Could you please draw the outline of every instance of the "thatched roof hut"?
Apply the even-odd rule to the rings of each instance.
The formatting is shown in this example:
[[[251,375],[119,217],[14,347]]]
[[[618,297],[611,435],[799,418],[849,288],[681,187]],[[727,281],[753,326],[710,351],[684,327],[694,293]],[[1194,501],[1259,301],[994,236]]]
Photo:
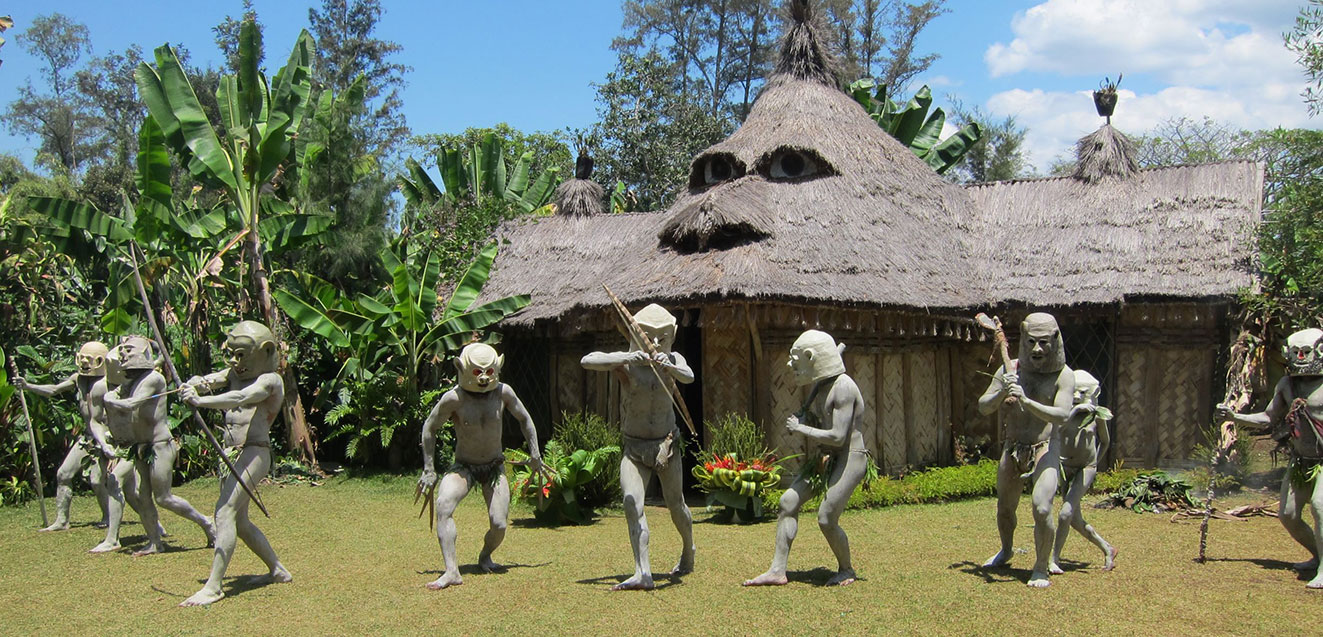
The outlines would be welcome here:
[[[1263,168],[1243,162],[1127,172],[1123,137],[1111,130],[1097,134],[1083,176],[959,186],[948,183],[882,129],[836,83],[803,11],[802,22],[785,41],[781,62],[738,131],[695,157],[685,189],[666,211],[541,219],[504,226],[498,233],[508,242],[496,264],[486,295],[533,294],[532,304],[506,322],[509,359],[528,361],[511,379],[539,420],[556,419],[560,412],[587,409],[615,418],[619,387],[612,375],[584,373],[578,359],[589,350],[625,347],[600,286],[607,284],[631,306],[658,301],[682,317],[677,347],[692,364],[700,379],[686,390],[690,411],[709,421],[733,412],[754,418],[785,454],[799,450],[778,425],[805,398],[784,364],[791,341],[805,327],[825,328],[848,346],[845,362],[867,400],[868,445],[885,471],[950,460],[957,436],[992,435],[992,425],[973,408],[987,381],[989,347],[963,318],[981,310],[1000,313],[1012,329],[1029,309],[1053,311],[1062,319],[1071,364],[1088,369],[1104,380],[1104,399],[1117,409],[1116,456],[1145,465],[1189,456],[1218,384],[1214,347],[1225,340],[1224,320],[1237,288],[1249,284],[1250,234],[1258,218]]]

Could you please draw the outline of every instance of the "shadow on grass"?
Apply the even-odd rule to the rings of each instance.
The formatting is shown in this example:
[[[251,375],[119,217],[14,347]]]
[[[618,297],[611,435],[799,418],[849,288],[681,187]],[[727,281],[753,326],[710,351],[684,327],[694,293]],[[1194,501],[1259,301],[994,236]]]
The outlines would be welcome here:
[[[605,586],[609,588],[625,581],[630,578],[633,574],[620,574],[577,580],[576,583],[597,587]],[[654,574],[654,588],[651,590],[662,590],[682,583],[683,575],[659,574]]]
[[[490,573],[477,564],[461,564],[459,568],[460,575],[469,575],[504,574],[513,569],[532,568],[539,568],[550,564],[550,561],[537,564],[522,564],[518,563],[504,564],[498,564]],[[439,577],[445,571],[436,569],[427,570],[417,571],[415,572],[420,575],[433,575]]]
[[[602,518],[594,517],[585,523],[579,524],[567,523],[561,524],[545,523],[538,520],[534,517],[514,518],[509,521],[509,525],[517,528],[536,529],[544,529],[557,530],[563,527],[575,528],[590,527],[596,524]]]
[[[1294,562],[1263,558],[1207,558],[1207,562],[1221,562],[1234,563],[1241,562],[1254,564],[1265,570],[1276,571],[1285,571],[1294,573],[1299,581],[1310,581],[1315,572],[1313,569],[1301,570],[1296,570]]]
[[[1027,584],[1032,574],[1032,569],[1014,569],[1007,565],[992,567],[984,567],[982,563],[964,561],[950,564],[947,569],[957,569],[962,572],[980,577],[987,583],[1003,583],[1018,582],[1022,584]]]
[[[269,575],[265,574],[257,575],[248,574],[244,575],[232,576],[223,578],[222,587],[223,599],[230,599],[239,597],[249,591],[284,582],[274,582],[269,579]],[[154,585],[150,589],[167,596],[177,598],[181,601],[192,595],[194,591],[183,594],[163,589]],[[198,578],[199,590],[206,582],[206,578]]]

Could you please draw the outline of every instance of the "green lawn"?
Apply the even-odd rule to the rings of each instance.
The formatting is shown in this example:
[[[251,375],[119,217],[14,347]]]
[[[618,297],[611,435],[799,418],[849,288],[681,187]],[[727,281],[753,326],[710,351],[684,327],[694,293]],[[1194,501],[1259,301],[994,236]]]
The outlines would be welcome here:
[[[438,634],[679,634],[1010,634],[1015,633],[1133,635],[1316,634],[1323,593],[1309,591],[1288,563],[1307,557],[1272,518],[1212,523],[1208,565],[1196,565],[1198,523],[1170,523],[1170,516],[1088,508],[1087,517],[1120,551],[1117,571],[1103,574],[1096,551],[1076,535],[1066,549],[1066,573],[1043,592],[1024,587],[1032,557],[1021,553],[1009,568],[984,572],[975,566],[997,549],[992,499],[846,513],[842,523],[850,535],[860,582],[842,589],[821,587],[834,563],[811,515],[805,515],[791,559],[791,584],[783,588],[743,589],[740,580],[764,571],[771,557],[773,523],[738,526],[709,523],[707,512],[695,508],[698,570],[677,583],[661,577],[656,592],[608,592],[607,587],[632,571],[625,521],[614,511],[592,526],[551,529],[528,526],[529,510],[515,506],[509,536],[496,558],[511,567],[505,574],[487,575],[474,572],[486,516],[477,492],[469,496],[458,515],[465,585],[436,593],[423,588],[442,568],[437,542],[412,505],[412,477],[332,479],[319,487],[263,485],[263,496],[274,518],[257,520],[296,579],[292,584],[255,586],[251,576],[265,572],[259,560],[240,545],[226,581],[227,598],[207,610],[174,607],[204,580],[211,558],[200,532],[182,519],[163,513],[172,551],[138,559],[125,554],[86,555],[104,533],[85,525],[96,513],[89,496],[74,500],[74,521],[85,524],[63,533],[39,534],[37,506],[0,509],[0,633],[301,634],[431,633]],[[654,570],[666,572],[679,554],[678,538],[663,508],[649,506]],[[212,505],[216,482],[204,479],[176,490],[204,511]],[[1030,549],[1033,529],[1025,499],[1015,546]],[[124,537],[133,544],[143,538],[136,521],[125,525]],[[1235,503],[1272,501],[1268,493],[1235,497]]]

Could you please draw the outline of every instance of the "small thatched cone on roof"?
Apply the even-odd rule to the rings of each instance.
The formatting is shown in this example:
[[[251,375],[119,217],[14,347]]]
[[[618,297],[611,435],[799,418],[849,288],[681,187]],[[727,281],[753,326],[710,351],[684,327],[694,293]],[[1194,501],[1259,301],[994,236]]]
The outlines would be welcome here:
[[[1128,178],[1139,170],[1136,158],[1136,147],[1133,141],[1107,123],[1093,133],[1080,139],[1076,145],[1077,162],[1072,176],[1087,183],[1095,183],[1106,177]]]
[[[604,188],[590,179],[593,171],[593,161],[586,146],[581,145],[578,151],[574,178],[567,180],[557,187],[554,198],[557,209],[557,214],[569,216],[590,216],[603,213]]]
[[[784,35],[775,71],[801,79],[814,80],[830,86],[836,86],[840,83],[836,68],[836,61],[818,35],[820,28],[809,0],[788,0],[787,5],[793,26]]]

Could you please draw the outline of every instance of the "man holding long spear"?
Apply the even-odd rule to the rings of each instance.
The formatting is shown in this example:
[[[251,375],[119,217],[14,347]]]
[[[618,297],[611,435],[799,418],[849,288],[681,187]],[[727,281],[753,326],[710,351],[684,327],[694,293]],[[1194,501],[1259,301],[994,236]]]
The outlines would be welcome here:
[[[100,412],[105,386],[97,383],[105,374],[105,359],[109,349],[104,344],[96,341],[89,341],[81,346],[75,358],[78,371],[58,384],[31,384],[22,376],[15,375],[13,385],[21,391],[28,391],[42,397],[51,397],[75,389],[80,414],[85,422],[85,430],[71,447],[57,473],[56,508],[55,521],[41,531],[59,531],[68,529],[73,480],[81,472],[85,459],[92,458],[89,479],[101,510],[101,518],[94,526],[100,528],[106,527],[109,519],[108,494],[105,482],[108,459],[114,456],[114,450],[107,440],[107,432],[102,419],[93,417],[94,412]]]
[[[1323,569],[1320,565],[1320,550],[1323,546],[1323,330],[1307,329],[1290,334],[1284,349],[1288,374],[1279,381],[1270,402],[1262,413],[1236,414],[1226,405],[1218,405],[1216,415],[1221,420],[1231,421],[1224,424],[1225,447],[1229,447],[1236,440],[1233,423],[1248,427],[1256,434],[1270,434],[1289,455],[1290,461],[1282,483],[1278,517],[1290,536],[1310,552],[1312,559],[1294,565],[1296,570],[1316,573],[1306,587],[1323,590]],[[1303,510],[1310,507],[1315,523],[1313,530],[1303,519]]]

